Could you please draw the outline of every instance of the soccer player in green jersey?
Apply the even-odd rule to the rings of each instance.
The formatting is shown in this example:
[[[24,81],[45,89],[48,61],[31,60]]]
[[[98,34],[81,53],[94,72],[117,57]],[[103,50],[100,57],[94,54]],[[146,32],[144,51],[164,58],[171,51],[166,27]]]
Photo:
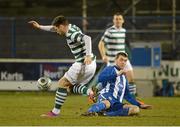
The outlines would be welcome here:
[[[77,93],[86,94],[90,96],[93,96],[93,92],[92,90],[87,88],[85,85],[86,84],[90,81],[94,74],[96,69],[96,63],[94,54],[92,53],[91,38],[90,36],[86,35],[81,32],[80,28],[75,25],[69,23],[69,22],[65,17],[61,15],[54,18],[53,22],[52,20],[52,25],[41,25],[35,21],[30,21],[29,23],[33,25],[33,27],[43,30],[53,32],[55,32],[60,35],[65,37],[67,41],[67,45],[68,45],[75,59],[75,63],[73,64],[72,65],[62,78],[59,80],[58,84],[58,88],[56,92],[55,101],[55,105],[53,109],[49,112],[45,114],[42,114],[43,117],[55,117],[59,115],[60,113],[61,108],[65,101],[67,96],[67,92],[69,88],[72,88],[74,93]]]
[[[115,57],[117,53],[121,52],[125,52],[126,46],[127,45],[125,40],[126,36],[126,30],[127,29],[123,28],[124,19],[122,14],[120,13],[115,13],[113,16],[113,26],[112,26],[107,29],[106,30],[100,41],[98,46],[102,59],[107,65],[107,66],[111,65],[115,65]],[[123,70],[124,70],[127,80],[128,78],[129,86],[129,90],[131,94],[135,97],[136,91],[136,86],[134,83],[134,74],[132,66],[129,60],[128,60],[126,64],[126,65]]]

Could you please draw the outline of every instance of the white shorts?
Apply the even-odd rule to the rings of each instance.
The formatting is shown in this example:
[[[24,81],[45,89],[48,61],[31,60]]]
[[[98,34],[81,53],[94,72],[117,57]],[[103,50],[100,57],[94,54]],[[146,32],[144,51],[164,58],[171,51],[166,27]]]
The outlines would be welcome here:
[[[76,62],[73,64],[72,65],[69,69],[65,74],[64,77],[68,79],[67,80],[73,85],[78,84],[84,85],[88,83],[94,75],[96,70],[96,62],[94,59],[91,64],[87,65],[86,65],[83,63]]]
[[[125,72],[130,71],[134,70],[133,69],[131,64],[129,60],[127,60],[127,62],[124,68],[124,70]],[[115,65],[115,63],[113,64],[108,63],[107,66]]]

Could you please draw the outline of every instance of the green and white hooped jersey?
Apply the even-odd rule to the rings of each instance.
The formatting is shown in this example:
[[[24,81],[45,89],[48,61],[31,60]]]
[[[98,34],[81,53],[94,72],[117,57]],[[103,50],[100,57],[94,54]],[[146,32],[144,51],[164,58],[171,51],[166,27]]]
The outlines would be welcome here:
[[[109,28],[105,31],[105,32],[101,40],[103,40],[105,44],[106,52],[106,54],[109,60],[109,64],[112,65],[114,65],[115,57],[117,53],[121,52],[125,52],[125,42],[126,30],[123,28],[121,28],[119,29],[114,26],[113,26]]]
[[[69,29],[67,33],[66,32],[66,37],[67,43],[70,48],[71,52],[72,52],[75,58],[75,61],[78,62],[83,62],[86,55],[85,41],[84,43],[83,38],[84,35],[80,29],[80,28],[75,25],[69,24]]]

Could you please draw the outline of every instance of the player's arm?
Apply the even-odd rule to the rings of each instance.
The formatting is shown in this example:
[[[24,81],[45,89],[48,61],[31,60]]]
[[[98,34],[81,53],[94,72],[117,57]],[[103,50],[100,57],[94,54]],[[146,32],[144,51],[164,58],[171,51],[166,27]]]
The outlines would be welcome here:
[[[98,47],[102,60],[106,63],[108,63],[108,59],[106,55],[106,51],[105,44],[103,40],[100,40],[99,45],[98,43]]]
[[[141,104],[137,101],[136,100],[131,94],[130,94],[128,85],[128,81],[127,81],[125,90],[124,99],[128,101],[130,103],[134,105],[136,105],[140,107]]]
[[[105,39],[106,41],[108,36],[109,38],[110,34],[108,31],[109,30],[106,30],[99,43],[98,46],[99,51],[101,55],[102,59],[105,63],[109,63],[107,62],[109,61],[107,56],[106,55],[106,50],[105,43]]]
[[[32,24],[33,27],[39,29],[40,29],[45,31],[56,32],[56,28],[55,30],[54,26],[50,25],[45,25],[47,26],[41,25],[39,23],[35,21],[30,21],[27,23]]]
[[[125,50],[127,54],[128,52],[128,58],[131,59],[131,47],[129,39],[128,40],[127,36],[125,36]]]
[[[91,37],[87,35],[84,35],[83,38],[82,38],[85,43],[86,52],[86,56],[84,62],[86,65],[90,64],[92,61],[92,57],[91,59],[92,55],[91,57],[92,51],[92,46]]]
[[[76,41],[81,42],[82,40],[85,44],[85,46],[86,56],[84,62],[86,65],[90,64],[92,61],[92,57],[91,59],[92,55],[92,46],[91,37],[87,35],[80,33],[82,32],[76,31],[73,33],[72,33],[70,37],[72,41]]]
[[[128,101],[130,103],[134,105],[137,105],[138,106],[142,109],[151,109],[152,107],[152,105],[142,104],[137,101],[136,98],[131,95],[129,91],[128,83],[128,81],[126,85],[125,92],[124,99]]]

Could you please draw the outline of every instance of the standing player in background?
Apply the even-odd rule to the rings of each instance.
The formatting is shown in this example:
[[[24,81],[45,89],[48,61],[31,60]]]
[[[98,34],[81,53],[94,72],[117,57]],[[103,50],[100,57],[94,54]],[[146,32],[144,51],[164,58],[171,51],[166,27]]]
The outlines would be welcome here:
[[[55,105],[53,109],[49,112],[45,114],[44,114],[40,116],[47,117],[54,117],[61,113],[60,112],[61,108],[65,101],[67,96],[67,93],[68,89],[72,88],[74,93],[86,94],[90,96],[93,96],[93,91],[85,86],[91,79],[94,75],[96,68],[96,64],[95,57],[92,52],[91,39],[92,38],[87,35],[83,34],[80,29],[80,28],[75,25],[71,24],[69,24],[68,20],[63,16],[59,16],[55,17],[52,23],[52,25],[45,25],[47,26],[40,25],[35,21],[30,21],[29,23],[33,25],[33,27],[43,30],[53,32],[55,32],[60,35],[65,37],[67,41],[67,43],[71,51],[75,58],[75,62],[69,69],[65,74],[59,81],[58,84],[58,88],[56,92],[55,101]]]
[[[119,13],[115,13],[113,16],[113,23],[114,25],[107,29],[106,30],[100,41],[98,46],[102,59],[107,65],[107,66],[116,64],[115,63],[115,57],[118,52],[125,52],[125,49],[127,44],[125,43],[126,31],[122,26],[124,22],[124,20],[123,15]],[[125,67],[124,68],[125,74],[127,78],[129,83],[129,88],[130,92],[134,97],[136,93],[136,86],[134,83],[134,74],[132,66],[129,60],[128,60]]]

